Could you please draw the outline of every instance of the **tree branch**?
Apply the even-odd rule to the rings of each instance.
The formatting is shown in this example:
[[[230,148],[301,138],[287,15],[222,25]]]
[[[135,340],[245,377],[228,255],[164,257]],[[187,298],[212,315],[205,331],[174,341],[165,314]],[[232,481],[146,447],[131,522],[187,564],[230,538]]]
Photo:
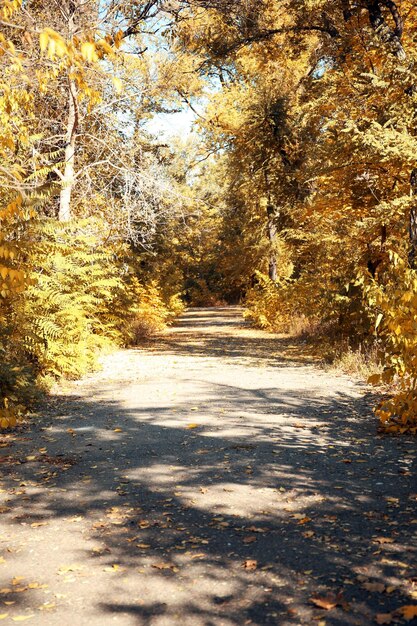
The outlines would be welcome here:
[[[332,24],[328,23],[327,25],[319,26],[320,25],[302,26],[298,26],[265,30],[259,32],[253,35],[240,40],[226,48],[222,53],[227,54],[234,52],[245,46],[250,44],[268,40],[274,36],[280,34],[311,32],[317,31],[328,35],[332,38],[336,38],[340,36],[339,32]]]
[[[402,19],[393,0],[367,0],[367,6],[370,23],[375,32],[379,35],[382,41],[391,45],[395,56],[400,60],[404,60],[407,58],[401,42],[401,37],[403,30],[403,24]],[[391,29],[386,22],[381,9],[382,2],[385,7],[389,9],[394,19],[395,25],[395,29]]]

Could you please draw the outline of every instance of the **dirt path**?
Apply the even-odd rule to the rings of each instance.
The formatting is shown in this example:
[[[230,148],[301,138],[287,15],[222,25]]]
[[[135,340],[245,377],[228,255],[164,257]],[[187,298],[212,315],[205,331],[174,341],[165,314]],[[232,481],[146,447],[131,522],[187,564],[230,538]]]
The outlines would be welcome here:
[[[51,400],[48,414],[14,440],[2,437],[0,531],[0,618],[11,625],[18,617],[41,625],[200,626],[372,624],[376,614],[392,612],[403,605],[417,605],[417,576],[415,548],[417,489],[415,478],[415,439],[378,436],[365,389],[346,378],[327,374],[310,363],[290,341],[244,327],[237,308],[190,310],[168,335],[142,349],[121,351],[107,358],[102,372],[72,385]],[[400,613],[394,613],[391,623],[402,623]]]

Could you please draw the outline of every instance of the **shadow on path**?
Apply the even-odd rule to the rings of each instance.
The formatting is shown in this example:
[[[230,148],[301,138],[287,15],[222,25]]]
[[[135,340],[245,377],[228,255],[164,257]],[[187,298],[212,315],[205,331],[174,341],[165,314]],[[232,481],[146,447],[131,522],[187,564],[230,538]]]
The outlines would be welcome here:
[[[332,625],[371,624],[376,613],[385,613],[414,602],[417,577],[415,545],[416,518],[415,447],[413,439],[378,436],[370,409],[371,398],[339,392],[330,397],[312,397],[298,389],[249,388],[193,378],[192,371],[177,373],[177,380],[205,384],[204,409],[194,411],[191,401],[146,398],[129,409],[123,399],[109,400],[96,395],[56,396],[51,411],[52,423],[34,425],[31,432],[2,450],[2,487],[6,496],[2,530],[10,536],[17,530],[20,540],[28,533],[41,538],[50,526],[61,529],[63,541],[80,523],[85,544],[73,542],[74,560],[81,566],[68,575],[74,577],[69,598],[60,601],[72,611],[74,623],[113,623],[159,626],[179,624],[198,626],[293,625],[325,622]],[[205,344],[205,358],[216,356],[220,339],[209,332],[206,339],[195,330],[212,320],[212,314],[187,315],[178,329],[190,328]],[[16,594],[7,575],[0,578],[4,600],[14,601],[21,612],[32,602],[31,590]],[[235,336],[236,346],[227,334],[226,357],[251,357]],[[194,357],[201,355],[182,346],[179,334],[168,340],[168,350]],[[327,611],[311,604],[311,597],[326,598],[333,593],[338,606]],[[77,619],[78,606],[71,593],[85,600],[91,592],[92,606]],[[68,623],[59,618],[59,601],[56,613],[42,615],[42,624]],[[266,363],[272,358],[261,344],[259,351]],[[88,570],[92,592],[81,572]],[[5,554],[9,563],[22,557]],[[136,391],[147,394],[145,381]],[[235,313],[229,320],[236,325]],[[224,312],[218,322],[223,326]]]
[[[172,332],[167,335],[152,340],[151,344],[155,350],[178,355],[218,358],[257,367],[278,367],[310,364],[314,361],[311,356],[303,352],[303,343],[285,335],[270,334],[253,328],[242,316],[243,309],[239,307],[219,307],[210,309],[190,309],[179,319]]]

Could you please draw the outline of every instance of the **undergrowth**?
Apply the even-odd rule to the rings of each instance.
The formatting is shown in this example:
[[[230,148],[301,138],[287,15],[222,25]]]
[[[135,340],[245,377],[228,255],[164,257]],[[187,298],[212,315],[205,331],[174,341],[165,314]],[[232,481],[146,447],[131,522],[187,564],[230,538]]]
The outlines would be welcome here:
[[[295,295],[299,293],[299,286],[293,281],[286,279],[274,282],[258,272],[256,286],[249,291],[246,302],[245,318],[251,321],[257,326],[273,332],[278,332],[303,341],[306,349],[334,371],[346,373],[365,382],[370,376],[379,375],[383,369],[381,362],[381,341],[373,335],[365,333],[368,311],[348,311],[344,297],[331,299],[329,294],[320,298],[320,293],[311,294],[303,299]]]
[[[25,291],[14,294],[0,302],[0,380],[0,427],[5,428],[15,425],[21,415],[33,406],[42,391],[59,378],[75,379],[97,367],[100,352],[122,346],[136,344],[144,337],[160,331],[183,309],[179,295],[164,292],[157,280],[145,285],[141,280],[138,259],[123,242],[107,243],[105,225],[98,219],[80,220],[65,224],[46,219],[32,224],[20,236],[20,248],[25,251],[25,262],[28,269],[28,285]]]

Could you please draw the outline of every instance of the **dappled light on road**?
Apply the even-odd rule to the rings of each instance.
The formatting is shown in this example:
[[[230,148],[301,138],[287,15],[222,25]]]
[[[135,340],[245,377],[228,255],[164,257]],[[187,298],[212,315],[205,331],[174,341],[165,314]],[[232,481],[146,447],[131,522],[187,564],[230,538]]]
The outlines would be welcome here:
[[[289,625],[317,623],[369,625],[376,615],[412,603],[413,566],[416,554],[412,536],[417,494],[412,492],[414,447],[410,439],[376,435],[376,425],[365,389],[344,377],[335,377],[286,351],[290,341],[247,328],[237,309],[189,311],[177,327],[159,342],[140,349],[120,352],[108,357],[102,370],[52,397],[47,414],[34,423],[30,437],[24,433],[2,451],[2,541],[1,598],[10,602],[9,614],[33,615],[44,624],[115,624],[146,626],[194,626]],[[36,564],[36,574],[28,575],[28,560]]]

